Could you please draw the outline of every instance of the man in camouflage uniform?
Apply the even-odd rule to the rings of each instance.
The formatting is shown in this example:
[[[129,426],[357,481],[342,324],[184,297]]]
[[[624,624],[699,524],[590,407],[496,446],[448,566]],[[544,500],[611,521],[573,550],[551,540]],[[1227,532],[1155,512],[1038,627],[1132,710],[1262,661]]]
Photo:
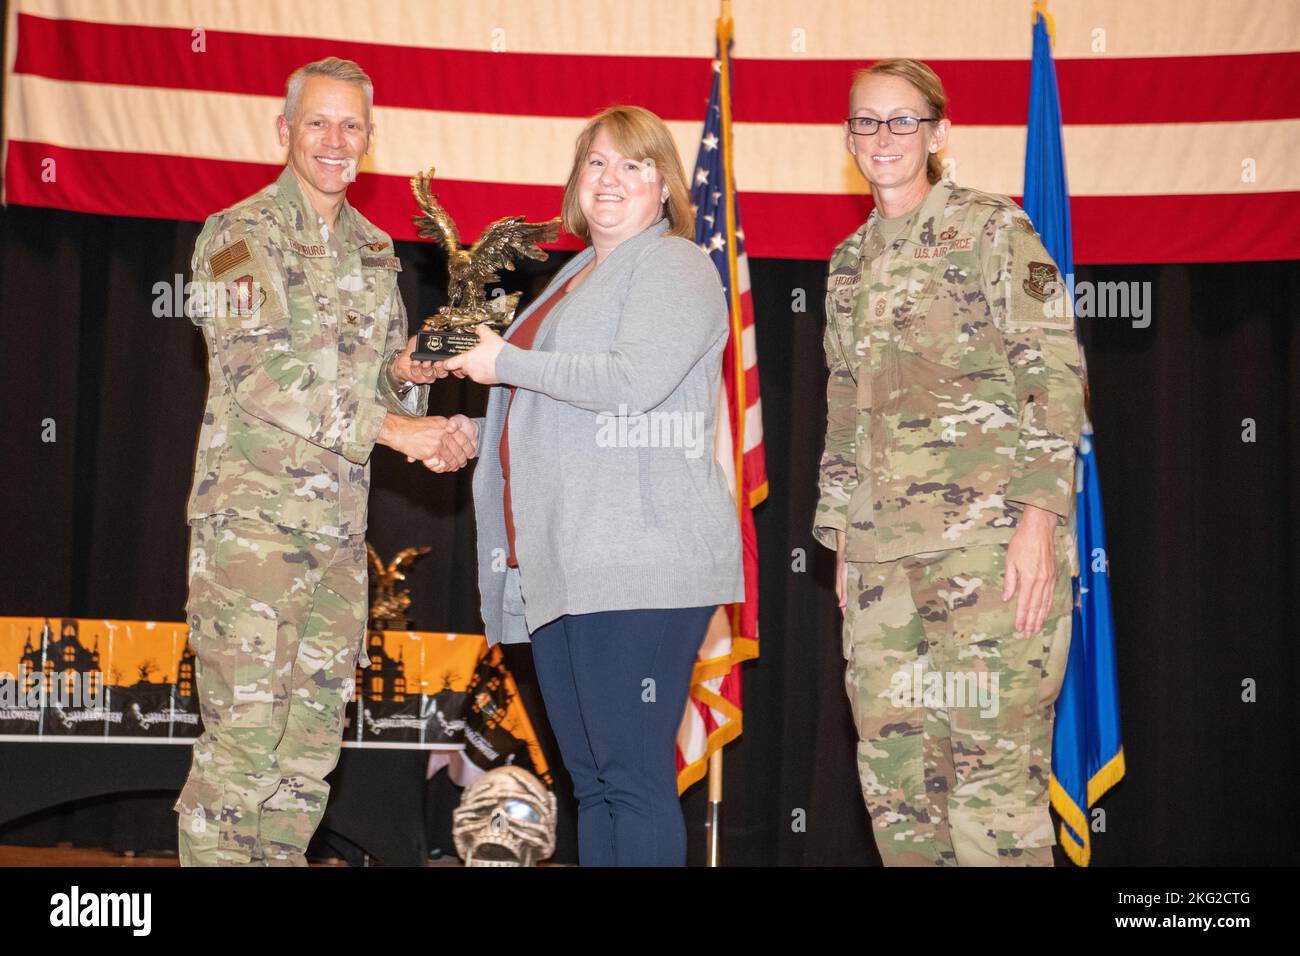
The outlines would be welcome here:
[[[837,553],[837,586],[844,609],[843,652],[847,660],[846,685],[859,735],[858,758],[862,790],[885,865],[1050,865],[1054,839],[1048,805],[1053,704],[1062,682],[1070,638],[1074,451],[1082,415],[1081,368],[1071,309],[1053,264],[1025,214],[1009,198],[935,181],[911,214],[882,222],[879,204],[864,225],[834,249],[827,291],[828,424],[814,536]],[[870,149],[884,167],[907,148],[882,135]],[[1017,576],[1028,547],[1049,574]]]
[[[432,363],[411,363],[405,311],[396,280],[400,267],[390,239],[349,205],[344,197],[371,135],[369,80],[356,64],[331,57],[294,73],[279,126],[289,163],[273,185],[207,220],[195,246],[190,314],[208,344],[210,385],[187,512],[192,534],[187,612],[205,733],[194,744],[191,772],[178,799],[180,860],[183,865],[306,865],[305,851],[326,807],[329,774],[338,759],[345,705],[351,697],[367,619],[366,519],[370,454],[379,442],[444,472],[473,457],[476,428],[465,418],[424,417]]]

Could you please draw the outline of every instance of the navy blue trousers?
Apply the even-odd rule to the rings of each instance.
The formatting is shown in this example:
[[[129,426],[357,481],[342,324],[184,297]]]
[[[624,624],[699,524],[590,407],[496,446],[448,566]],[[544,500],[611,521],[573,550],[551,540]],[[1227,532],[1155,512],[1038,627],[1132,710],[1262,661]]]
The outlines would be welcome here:
[[[622,610],[563,616],[531,633],[535,666],[548,717],[578,799],[579,863],[584,866],[684,866],[686,858],[686,832],[676,785],[675,738],[683,716],[696,656],[716,607]]]

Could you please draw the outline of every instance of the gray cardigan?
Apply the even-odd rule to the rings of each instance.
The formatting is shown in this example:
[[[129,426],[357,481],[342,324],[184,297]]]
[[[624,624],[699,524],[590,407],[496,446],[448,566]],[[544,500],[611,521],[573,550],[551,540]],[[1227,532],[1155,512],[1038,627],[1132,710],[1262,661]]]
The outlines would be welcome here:
[[[506,385],[491,387],[473,482],[482,616],[489,644],[527,642],[531,631],[563,615],[622,609],[694,607],[743,601],[743,581],[736,502],[712,453],[722,351],[729,337],[726,304],[715,266],[691,241],[666,235],[668,221],[661,219],[620,245],[543,319],[530,351],[507,343],[529,313],[556,292],[595,256],[591,246],[572,259],[514,322],[496,362],[497,377]],[[518,569],[508,569],[500,447],[510,385],[518,386],[510,414],[511,491]]]

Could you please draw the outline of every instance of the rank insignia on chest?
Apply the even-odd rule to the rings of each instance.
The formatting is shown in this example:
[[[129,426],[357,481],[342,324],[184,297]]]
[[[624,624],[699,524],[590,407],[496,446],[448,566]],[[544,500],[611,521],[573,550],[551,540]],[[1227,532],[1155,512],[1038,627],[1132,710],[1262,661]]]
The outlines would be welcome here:
[[[1058,290],[1057,271],[1054,264],[1030,261],[1027,265],[1028,277],[1024,280],[1023,287],[1029,295],[1040,301],[1046,302],[1048,298],[1054,296]]]
[[[244,316],[251,316],[255,314],[267,296],[265,292],[251,274],[245,274],[227,283],[227,306],[231,315]]]

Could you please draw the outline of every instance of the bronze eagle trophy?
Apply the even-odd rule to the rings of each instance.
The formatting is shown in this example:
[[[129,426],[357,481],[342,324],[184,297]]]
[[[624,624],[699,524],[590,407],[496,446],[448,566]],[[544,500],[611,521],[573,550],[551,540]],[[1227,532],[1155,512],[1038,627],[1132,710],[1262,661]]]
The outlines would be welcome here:
[[[366,544],[370,568],[370,585],[372,592],[369,626],[371,630],[407,630],[409,622],[406,612],[412,602],[409,589],[398,590],[398,584],[407,578],[403,569],[410,567],[418,557],[431,551],[430,546],[410,547],[398,552],[386,567],[373,546],[367,540]]]
[[[473,327],[485,323],[501,334],[513,320],[521,293],[486,295],[485,285],[500,281],[499,269],[513,270],[519,257],[545,262],[549,255],[537,244],[555,241],[558,236],[560,218],[540,223],[525,222],[523,216],[504,217],[490,224],[468,250],[462,248],[459,233],[454,221],[429,188],[435,169],[431,167],[410,180],[414,197],[423,214],[412,218],[419,237],[441,242],[448,253],[448,305],[426,319],[417,337],[417,347],[412,357],[421,361],[443,359],[468,350],[479,342]]]

